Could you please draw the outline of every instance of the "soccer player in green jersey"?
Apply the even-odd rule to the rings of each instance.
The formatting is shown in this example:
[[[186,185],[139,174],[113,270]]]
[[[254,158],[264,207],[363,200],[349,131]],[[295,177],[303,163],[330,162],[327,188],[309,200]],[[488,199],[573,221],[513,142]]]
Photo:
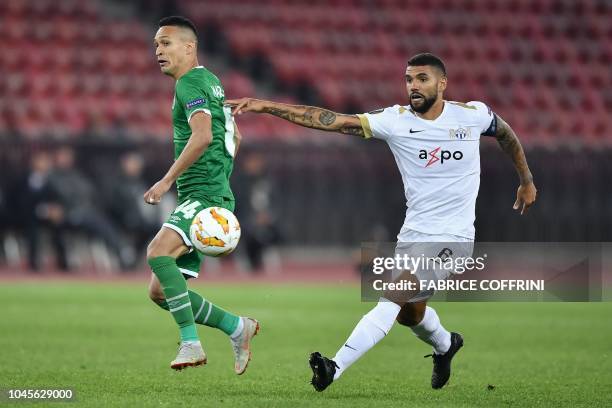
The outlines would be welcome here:
[[[174,16],[161,19],[154,40],[155,53],[162,72],[176,80],[172,112],[175,161],[163,178],[152,186],[144,195],[145,203],[156,205],[176,181],[178,196],[178,206],[168,219],[148,246],[147,260],[153,272],[149,289],[149,297],[160,307],[170,312],[179,327],[181,341],[176,359],[171,362],[171,368],[179,370],[189,366],[197,366],[206,363],[206,357],[199,339],[195,323],[217,328],[229,336],[235,355],[235,372],[240,375],[245,371],[251,356],[250,342],[260,327],[256,320],[235,315],[215,305],[198,294],[187,289],[186,279],[198,276],[202,256],[193,247],[189,237],[189,228],[194,217],[201,210],[215,205],[234,211],[234,197],[230,188],[229,178],[233,168],[233,161],[239,145],[240,135],[232,117],[230,108],[224,107],[224,90],[218,78],[197,62],[197,33],[193,24],[185,17]]]

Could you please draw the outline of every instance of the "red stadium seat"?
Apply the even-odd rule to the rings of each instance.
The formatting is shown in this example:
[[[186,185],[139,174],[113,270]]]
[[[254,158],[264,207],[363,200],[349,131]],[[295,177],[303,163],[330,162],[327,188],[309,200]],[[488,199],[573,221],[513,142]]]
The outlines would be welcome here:
[[[549,0],[431,0],[413,8],[398,0],[383,0],[373,3],[356,0],[244,1],[239,5],[208,0],[179,0],[177,4],[203,28],[212,23],[226,38],[231,55],[241,60],[266,58],[283,89],[312,88],[323,104],[335,109],[367,110],[407,100],[403,75],[408,56],[427,50],[441,55],[449,67],[449,96],[456,100],[482,99],[509,119],[520,134],[535,142],[579,137],[588,143],[606,138],[612,140],[612,78],[609,67],[612,62],[612,8],[593,0],[580,2]],[[47,129],[63,129],[78,135],[93,113],[109,128],[123,111],[130,128],[166,139],[173,82],[160,77],[153,53],[149,29],[135,19],[111,20],[100,10],[105,5],[94,0],[7,0],[0,2],[0,35],[8,40],[0,65],[7,74],[0,85],[3,94],[19,97],[23,106],[10,111],[2,107],[3,117],[10,114],[29,137],[35,137]],[[273,137],[279,130],[297,139],[302,129],[272,118],[245,120],[244,128],[258,137]],[[258,92],[248,75],[232,70],[220,75],[230,96],[254,95]],[[582,122],[575,114],[576,110],[587,111]],[[59,100],[63,101],[58,109],[48,107]],[[69,101],[78,97],[78,105]]]

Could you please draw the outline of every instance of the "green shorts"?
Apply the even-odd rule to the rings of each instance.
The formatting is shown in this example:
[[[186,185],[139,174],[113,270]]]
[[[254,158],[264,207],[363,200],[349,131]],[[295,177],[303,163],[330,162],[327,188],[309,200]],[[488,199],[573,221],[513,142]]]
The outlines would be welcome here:
[[[192,221],[198,212],[206,208],[215,206],[225,208],[233,212],[235,207],[234,200],[219,196],[202,196],[200,197],[190,197],[181,202],[169,217],[163,226],[171,229],[177,232],[181,237],[184,242],[189,248],[189,252],[177,258],[177,264],[180,270],[186,278],[198,276],[203,255],[193,248],[190,238],[190,228]]]

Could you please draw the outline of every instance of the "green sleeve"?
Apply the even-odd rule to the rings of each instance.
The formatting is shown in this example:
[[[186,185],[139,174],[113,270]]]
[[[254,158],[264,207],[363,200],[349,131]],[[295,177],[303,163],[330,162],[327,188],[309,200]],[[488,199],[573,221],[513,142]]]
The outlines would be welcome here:
[[[176,90],[177,103],[181,104],[182,108],[185,113],[185,119],[189,122],[193,114],[199,111],[202,111],[211,116],[210,105],[211,100],[209,95],[205,92],[204,87],[194,81],[186,80],[179,80]]]

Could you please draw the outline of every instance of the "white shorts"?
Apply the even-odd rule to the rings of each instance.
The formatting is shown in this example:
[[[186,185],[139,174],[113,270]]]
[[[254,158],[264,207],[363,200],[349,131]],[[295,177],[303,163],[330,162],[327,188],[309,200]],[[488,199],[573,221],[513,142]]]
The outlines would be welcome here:
[[[469,238],[464,237],[450,234],[429,234],[418,231],[408,229],[402,231],[398,236],[398,243],[429,242],[474,242],[474,240]]]
[[[459,273],[452,268],[441,267],[432,260],[437,259],[451,264],[449,260],[460,258],[467,258],[472,256],[474,247],[474,240],[469,238],[448,234],[428,234],[412,230],[406,230],[401,235],[401,241],[397,242],[395,254],[402,256],[406,255],[418,261],[417,257],[421,259],[421,263],[410,272],[420,281],[436,281],[448,279],[452,274]],[[410,302],[417,302],[425,300],[433,296],[434,290],[425,290],[418,293],[414,296],[410,298]],[[405,276],[405,271],[394,271],[393,280],[400,279],[400,276]]]

